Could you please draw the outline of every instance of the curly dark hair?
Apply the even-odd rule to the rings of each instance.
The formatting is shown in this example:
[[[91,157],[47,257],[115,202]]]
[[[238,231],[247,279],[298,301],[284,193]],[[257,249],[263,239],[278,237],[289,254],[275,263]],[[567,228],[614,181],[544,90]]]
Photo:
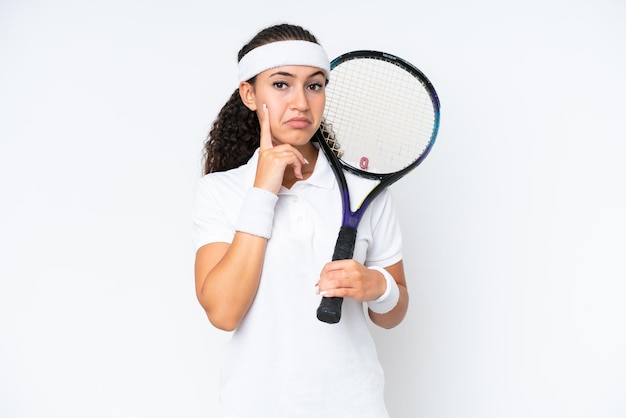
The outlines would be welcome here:
[[[243,103],[239,95],[239,90],[237,87],[220,111],[211,128],[203,148],[203,170],[205,174],[227,170],[238,167],[247,162],[258,147],[260,136],[260,125],[255,112],[247,108]],[[290,40],[303,40],[318,43],[317,38],[307,30],[299,26],[290,24],[280,24],[264,28],[256,35],[238,52],[238,62],[249,52],[255,48],[272,42]],[[247,82],[254,84],[255,76]]]

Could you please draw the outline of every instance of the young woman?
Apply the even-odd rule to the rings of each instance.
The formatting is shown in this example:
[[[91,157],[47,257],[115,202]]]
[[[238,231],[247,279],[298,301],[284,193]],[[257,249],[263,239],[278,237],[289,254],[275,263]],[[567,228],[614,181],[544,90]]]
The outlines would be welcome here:
[[[198,182],[194,211],[195,277],[197,297],[214,327],[232,332],[222,372],[220,400],[223,417],[388,417],[383,398],[384,379],[364,311],[366,306],[370,320],[384,328],[394,327],[404,319],[408,302],[403,266],[401,235],[388,190],[375,200],[360,223],[354,259],[330,262],[341,221],[341,198],[331,168],[311,138],[322,122],[326,89],[330,74],[328,57],[313,35],[299,26],[283,24],[263,29],[238,53],[240,85],[219,113],[205,144],[205,175]],[[325,324],[315,317],[321,296],[344,296],[342,319],[338,324]],[[351,175],[350,184],[368,186],[367,181]]]

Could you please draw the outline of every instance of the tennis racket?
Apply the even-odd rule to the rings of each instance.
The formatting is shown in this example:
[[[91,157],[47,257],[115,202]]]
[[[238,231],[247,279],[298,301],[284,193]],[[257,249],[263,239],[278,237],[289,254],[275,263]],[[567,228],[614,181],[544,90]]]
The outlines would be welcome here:
[[[364,213],[373,200],[386,188],[418,166],[430,152],[438,132],[440,116],[440,104],[435,89],[423,73],[410,63],[396,56],[383,52],[362,50],[343,54],[332,61],[330,82],[326,88],[326,104],[322,123],[314,138],[319,143],[333,170],[341,192],[343,217],[332,260],[352,259],[354,250],[358,225]],[[377,181],[356,210],[352,210],[348,186],[343,170],[349,171],[359,176]],[[340,322],[343,297],[323,297],[317,311],[317,319],[330,324]]]

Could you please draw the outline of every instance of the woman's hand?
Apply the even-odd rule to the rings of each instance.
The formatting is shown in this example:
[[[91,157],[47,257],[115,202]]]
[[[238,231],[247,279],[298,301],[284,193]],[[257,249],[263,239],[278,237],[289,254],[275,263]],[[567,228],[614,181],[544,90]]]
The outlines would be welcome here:
[[[298,150],[289,144],[273,145],[272,136],[270,125],[269,112],[265,103],[259,113],[260,129],[260,147],[259,158],[254,186],[260,188],[264,189],[276,194],[278,193],[283,182],[285,171],[289,166],[293,166],[294,176],[299,179],[302,179],[302,165],[309,163]]]
[[[386,281],[382,274],[375,270],[367,268],[353,259],[346,259],[329,262],[324,266],[320,275],[320,279],[317,284],[317,290],[322,296],[331,297],[348,297],[362,302],[366,302],[374,300],[381,296],[386,290]]]
[[[386,280],[380,271],[373,269],[369,269],[354,260],[349,259],[333,261],[326,264],[322,270],[316,287],[321,296],[332,297],[347,297],[363,302],[369,302],[377,299],[386,292]],[[386,266],[385,270],[391,274],[398,286],[399,292],[399,298],[397,304],[391,311],[381,314],[369,310],[369,316],[376,325],[387,329],[392,328],[401,323],[406,314],[408,307],[408,295],[404,273],[403,262],[400,261],[392,265]]]

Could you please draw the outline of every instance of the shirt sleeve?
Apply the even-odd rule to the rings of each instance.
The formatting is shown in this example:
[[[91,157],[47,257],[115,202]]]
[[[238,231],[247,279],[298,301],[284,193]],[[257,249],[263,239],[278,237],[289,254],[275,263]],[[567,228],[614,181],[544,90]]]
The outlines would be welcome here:
[[[232,216],[228,216],[223,205],[224,201],[217,198],[212,192],[211,183],[206,176],[198,180],[197,184],[192,212],[193,227],[192,228],[192,238],[196,252],[203,245],[216,242],[222,242],[231,243],[233,239],[235,231],[234,222]]]
[[[365,264],[367,266],[375,266],[386,267],[394,264],[402,260],[403,241],[401,228],[394,208],[391,191],[390,189],[385,189],[374,201],[368,210],[372,210],[372,215],[370,219],[372,232],[372,240],[368,249]]]

